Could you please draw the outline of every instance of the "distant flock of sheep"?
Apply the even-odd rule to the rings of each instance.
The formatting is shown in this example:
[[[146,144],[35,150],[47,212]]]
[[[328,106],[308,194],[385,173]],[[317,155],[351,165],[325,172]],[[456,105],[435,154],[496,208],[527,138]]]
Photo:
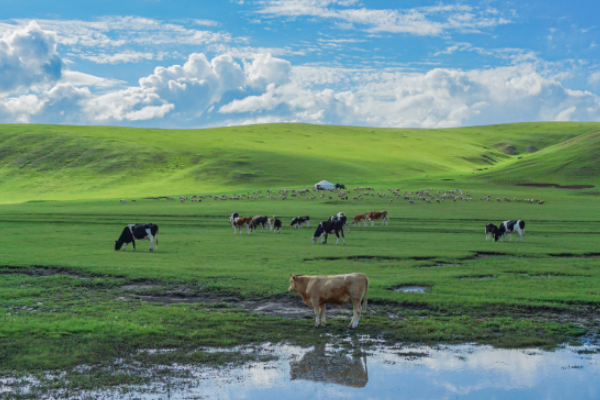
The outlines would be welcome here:
[[[179,196],[178,198],[181,203],[188,201],[193,202],[202,202],[202,200],[212,199],[216,201],[239,200],[257,200],[265,198],[268,200],[285,200],[289,198],[287,197],[308,200],[324,199],[331,200],[337,197],[341,200],[362,200],[366,197],[373,197],[386,198],[393,195],[397,200],[401,199],[408,200],[410,204],[414,204],[418,201],[422,201],[426,203],[442,203],[445,201],[472,201],[473,199],[469,191],[455,190],[439,190],[435,192],[430,188],[414,191],[404,191],[401,195],[399,188],[394,189],[388,188],[387,192],[376,192],[376,189],[372,187],[358,187],[353,189],[349,189],[345,191],[340,189],[332,190],[290,189],[282,189],[277,191],[271,190],[265,190],[266,197],[262,194],[262,190],[260,190],[239,194],[234,193],[231,197],[225,194],[219,196],[215,195],[205,195]],[[496,198],[496,202],[501,202],[522,201],[526,203],[536,203],[540,205],[544,204],[544,200],[534,199],[524,199],[520,200],[516,197],[512,200],[506,197],[504,199]],[[176,197],[152,197],[151,200],[159,200],[164,199],[168,201],[175,201]],[[492,201],[491,195],[479,199],[482,201]],[[350,197],[350,190],[356,192],[354,196]],[[120,199],[121,204],[127,202],[127,199]],[[131,199],[130,202],[136,202],[136,199]],[[390,204],[394,199],[389,199]]]

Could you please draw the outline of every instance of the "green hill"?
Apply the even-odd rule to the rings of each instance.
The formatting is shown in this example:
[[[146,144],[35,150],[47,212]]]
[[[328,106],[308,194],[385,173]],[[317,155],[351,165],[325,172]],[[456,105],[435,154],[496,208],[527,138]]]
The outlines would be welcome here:
[[[7,202],[41,199],[67,199],[133,197],[182,194],[206,191],[311,185],[322,178],[354,185],[398,182],[416,179],[486,179],[572,182],[596,182],[598,178],[596,158],[600,150],[600,123],[574,123],[550,122],[513,124],[435,130],[421,129],[384,129],[296,124],[275,124],[195,130],[169,130],[108,127],[43,125],[0,125],[0,201]]]

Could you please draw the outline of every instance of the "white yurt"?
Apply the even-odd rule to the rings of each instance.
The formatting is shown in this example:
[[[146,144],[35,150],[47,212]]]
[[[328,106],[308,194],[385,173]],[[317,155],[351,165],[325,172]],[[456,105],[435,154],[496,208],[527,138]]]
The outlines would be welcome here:
[[[314,189],[317,190],[317,187],[320,187],[322,191],[323,190],[331,190],[335,189],[335,185],[328,181],[324,180],[322,180],[314,185]]]

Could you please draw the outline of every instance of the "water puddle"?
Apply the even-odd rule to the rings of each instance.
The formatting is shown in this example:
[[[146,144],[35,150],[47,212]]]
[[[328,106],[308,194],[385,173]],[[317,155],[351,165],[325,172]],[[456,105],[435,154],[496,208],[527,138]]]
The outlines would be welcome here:
[[[405,286],[401,287],[398,287],[393,290],[399,292],[414,293],[425,293],[425,291],[429,288],[422,286]]]
[[[537,349],[496,349],[489,346],[464,345],[399,347],[387,347],[362,349],[359,343],[352,350],[320,344],[310,348],[282,345],[265,345],[258,348],[239,348],[235,351],[257,352],[278,357],[262,362],[251,362],[242,366],[216,367],[189,365],[153,366],[154,369],[128,366],[115,366],[131,373],[154,377],[153,369],[173,370],[172,376],[160,378],[156,375],[151,384],[107,390],[88,390],[83,393],[65,392],[45,393],[44,398],[107,398],[157,400],[162,399],[200,399],[213,400],[305,398],[324,399],[457,399],[598,399],[600,395],[600,353],[597,346],[588,345],[574,347],[566,346],[553,351],[544,351]],[[8,379],[1,379],[0,394],[15,393],[15,388]],[[20,389],[31,394],[36,382],[28,381],[28,389]]]

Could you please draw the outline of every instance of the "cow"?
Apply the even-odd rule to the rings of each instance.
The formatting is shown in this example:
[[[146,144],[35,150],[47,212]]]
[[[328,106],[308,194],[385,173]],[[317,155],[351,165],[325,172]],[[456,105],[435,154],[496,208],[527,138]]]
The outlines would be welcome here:
[[[231,213],[229,217],[230,221],[231,222],[229,223],[233,225],[233,221],[240,216],[239,215],[237,212],[232,212],[234,213]]]
[[[268,226],[269,230],[273,230],[275,234],[276,233],[281,233],[282,221],[274,216],[273,217],[272,219],[268,219]]]
[[[387,211],[373,211],[366,214],[366,217],[370,220],[372,224],[371,226],[374,226],[375,220],[380,219],[382,219],[382,227],[383,225],[387,226],[388,224]],[[365,224],[366,226],[366,222],[365,220]]]
[[[151,223],[143,223],[139,224],[128,224],[123,230],[119,238],[115,243],[115,251],[119,251],[122,246],[124,251],[128,244],[132,242],[134,251],[136,250],[136,245],[135,240],[149,240],[151,244],[149,251],[153,251],[155,244],[158,248],[158,240],[157,236],[158,230],[158,226]]]
[[[247,229],[247,234],[249,235],[252,229],[252,218],[250,217],[238,217],[233,221],[232,226],[234,229],[234,234],[236,234],[238,228],[241,236],[241,230],[245,224],[248,228]]]
[[[310,228],[310,220],[309,216],[301,216],[293,219],[290,225],[291,227],[295,229],[299,227],[300,229],[303,227],[303,223],[306,222],[307,226],[307,228]]]
[[[367,217],[366,214],[356,214],[353,219],[353,226],[356,226],[357,222],[359,227],[360,225],[361,224],[359,223],[364,222],[365,226],[367,226],[366,219],[367,221]]]
[[[258,225],[262,226],[261,227],[261,234],[268,223],[268,218],[265,216],[260,215],[252,218],[252,230],[255,231]]]
[[[498,241],[499,238],[503,243],[506,233],[510,234],[509,235],[509,241],[512,242],[512,233],[518,233],[519,237],[518,242],[522,242],[523,236],[525,232],[525,221],[519,220],[509,220],[502,223],[499,228],[496,229],[494,233],[494,241]]]
[[[289,290],[298,293],[303,299],[306,304],[314,309],[316,317],[315,327],[326,326],[326,304],[334,304],[343,306],[351,301],[353,304],[353,316],[348,328],[356,328],[359,323],[361,313],[367,309],[369,279],[365,274],[359,273],[353,273],[351,274],[324,276],[307,276],[295,274],[291,276]],[[361,307],[361,298],[362,300],[362,310]]]
[[[494,238],[494,232],[498,229],[494,224],[488,223],[487,222],[485,230],[486,240],[486,241],[490,240]]]
[[[321,243],[326,245],[328,234],[335,233],[337,238],[336,245],[338,245],[339,241],[339,234],[341,233],[344,246],[345,244],[345,239],[343,230],[344,222],[340,220],[327,220],[329,221],[324,221],[319,224],[312,239],[314,245],[320,237],[321,239]],[[323,242],[323,238],[325,239]]]
[[[348,233],[350,231],[349,228],[347,221],[347,218],[343,212],[341,212],[336,215],[331,217],[330,216],[329,221],[335,221],[337,220],[342,221],[343,227],[347,229]]]

